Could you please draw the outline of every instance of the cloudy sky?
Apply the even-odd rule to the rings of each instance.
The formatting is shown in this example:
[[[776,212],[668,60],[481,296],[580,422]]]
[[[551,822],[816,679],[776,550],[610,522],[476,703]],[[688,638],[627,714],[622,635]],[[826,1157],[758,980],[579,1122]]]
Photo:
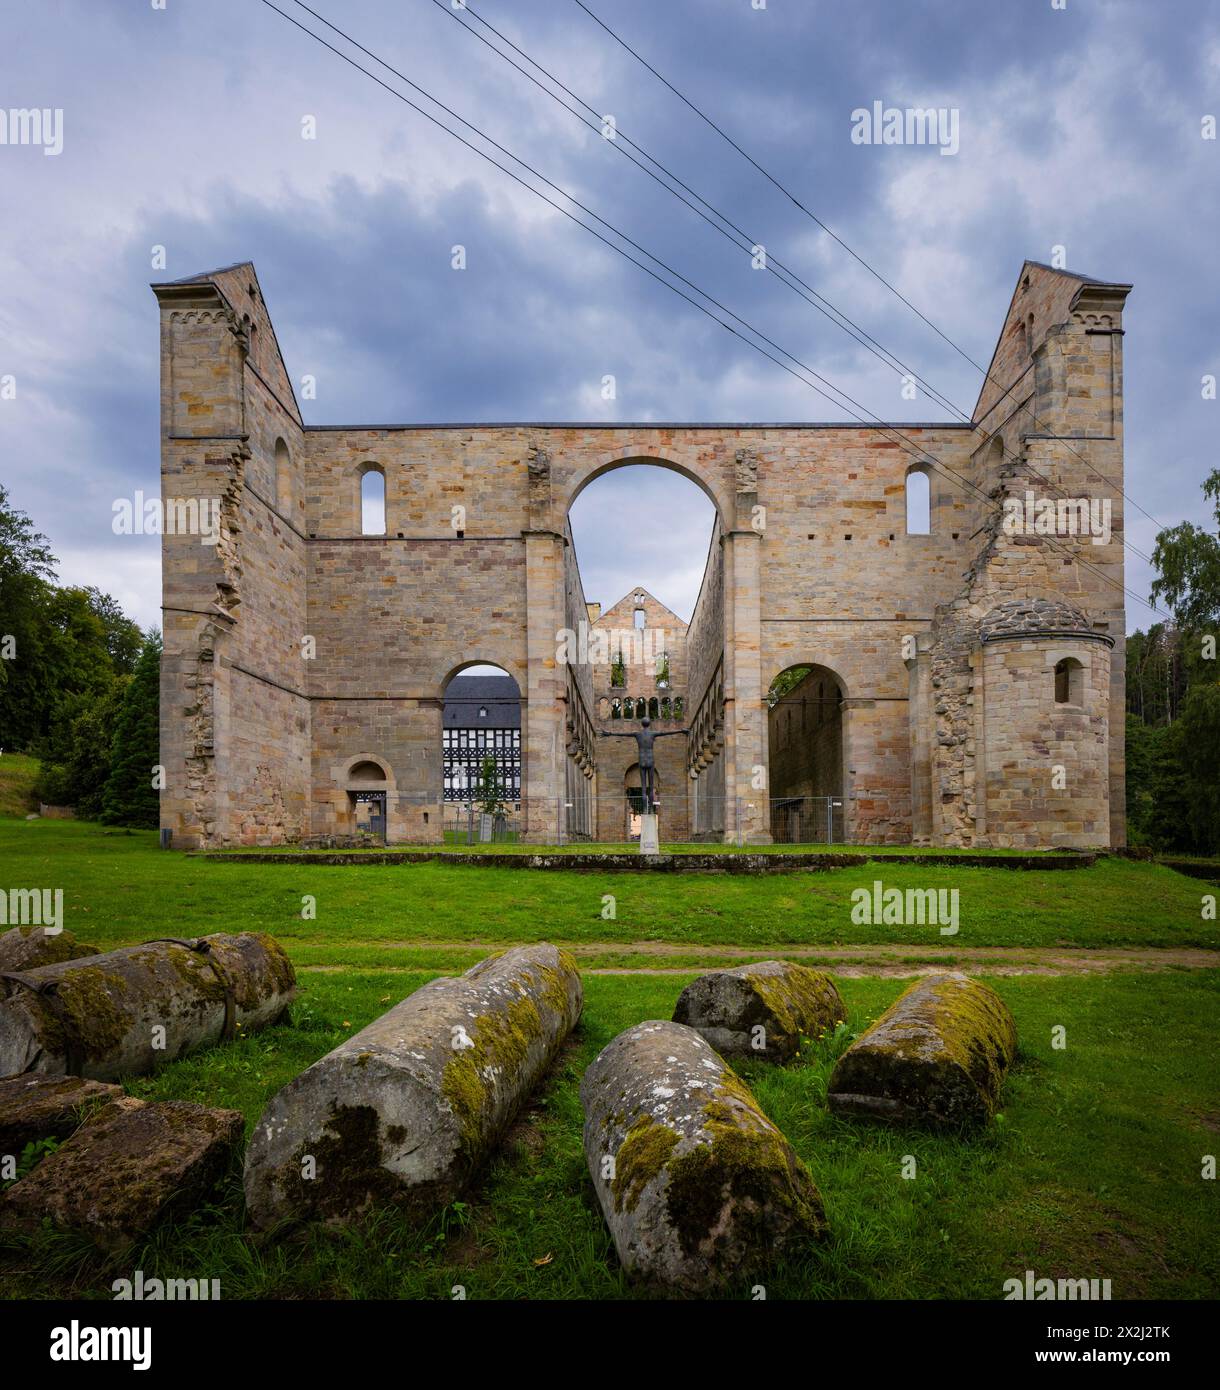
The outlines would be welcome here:
[[[148,282],[253,259],[293,377],[316,376],[317,400],[302,402],[307,423],[846,419],[846,415],[256,0],[1,0],[0,107],[62,109],[62,152],[0,144],[0,479],[54,545],[63,581],[102,585],[145,625],[158,620],[158,542],[111,534],[112,502],[158,488],[157,321]],[[1220,402],[1203,400],[1202,377],[1219,372],[1220,143],[1202,138],[1203,117],[1220,114],[1220,4],[1213,0],[987,0],[587,0],[588,6],[976,362],[986,365],[1023,258],[1049,261],[1062,246],[1070,269],[1135,285],[1126,316],[1127,493],[1164,525],[1203,517],[1199,483],[1216,464]],[[471,0],[464,15],[443,0],[311,0],[311,7],[768,337],[887,420],[955,419],[931,399],[903,400],[900,378],[623,157],[631,139],[968,413],[981,375],[571,0]],[[609,603],[640,582],[686,616],[701,576],[711,512],[690,483],[650,469],[644,482],[624,470],[587,489],[573,515],[587,595]],[[874,104],[955,110],[959,149],[853,144],[852,111]],[[615,117],[618,141],[582,124],[473,35],[501,44],[478,14],[598,112]],[[435,115],[444,114],[289,0],[275,2]],[[1130,510],[1128,542],[1148,554],[1157,527]],[[1147,597],[1149,566],[1129,553],[1128,587]],[[1147,625],[1150,610],[1129,599],[1130,625]],[[455,244],[466,247],[467,270],[450,268]]]

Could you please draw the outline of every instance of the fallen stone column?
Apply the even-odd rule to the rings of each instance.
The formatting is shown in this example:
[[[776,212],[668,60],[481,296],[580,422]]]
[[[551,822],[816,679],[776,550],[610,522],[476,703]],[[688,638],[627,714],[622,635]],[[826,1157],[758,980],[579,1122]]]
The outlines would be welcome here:
[[[461,976],[437,979],[419,989],[295,1078],[272,1099],[257,1126],[245,1157],[245,1192],[250,1219],[259,1227],[297,1219],[351,1220],[375,1201],[396,1203],[422,1215],[459,1195],[548,1066],[579,1017],[584,996],[573,957],[549,944],[515,948],[484,960]]]
[[[1003,1079],[1016,1053],[1017,1035],[1012,1015],[994,989],[959,972],[927,977],[913,984],[840,1058],[829,1081],[828,1102],[833,1112],[950,1129],[986,1123],[996,1112]]]
[[[816,1038],[846,1018],[845,1008],[836,986],[826,974],[792,962],[768,961],[741,967],[710,972],[689,983],[680,994],[672,1021],[695,1028],[720,1055],[783,1062],[797,1055],[802,1037]]]
[[[15,927],[0,935],[0,972],[23,971],[58,962],[100,954],[95,948],[78,943],[71,932],[64,930],[48,933],[43,926],[30,928]]]
[[[827,1233],[822,1201],[808,1170],[731,1069],[696,1031],[675,1022],[643,1022],[617,1036],[586,1070],[580,1091],[585,1116],[584,1150],[599,1202],[625,1270],[676,1289],[697,1292],[734,1279],[752,1280],[772,1261]]]
[[[265,934],[213,935],[191,944],[160,940],[0,977],[0,1075],[20,1073],[75,1074],[105,1080],[144,1073],[191,1050],[232,1038],[237,1030],[254,1031],[277,1021],[295,994],[295,974],[285,951],[275,940]]]

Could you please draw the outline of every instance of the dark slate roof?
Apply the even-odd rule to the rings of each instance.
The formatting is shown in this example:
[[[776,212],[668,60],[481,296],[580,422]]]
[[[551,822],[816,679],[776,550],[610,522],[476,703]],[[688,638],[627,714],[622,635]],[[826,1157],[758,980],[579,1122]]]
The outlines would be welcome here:
[[[521,724],[520,699],[517,684],[511,676],[465,675],[459,674],[451,679],[446,689],[443,716],[443,727],[450,728],[517,728]],[[486,709],[486,715],[480,718],[479,709]]]
[[[1011,638],[1054,636],[1084,637],[1113,643],[1113,639],[1094,630],[1088,618],[1074,606],[1061,600],[1023,599],[1008,601],[993,607],[980,624],[980,636],[983,643]]]

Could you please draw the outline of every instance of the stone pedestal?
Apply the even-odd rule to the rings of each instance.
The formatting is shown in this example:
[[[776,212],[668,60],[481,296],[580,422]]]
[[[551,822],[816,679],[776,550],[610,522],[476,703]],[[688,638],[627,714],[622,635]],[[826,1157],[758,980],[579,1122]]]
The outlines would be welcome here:
[[[639,853],[646,855],[657,855],[659,851],[659,839],[658,818],[655,813],[644,813],[640,819],[640,830]]]

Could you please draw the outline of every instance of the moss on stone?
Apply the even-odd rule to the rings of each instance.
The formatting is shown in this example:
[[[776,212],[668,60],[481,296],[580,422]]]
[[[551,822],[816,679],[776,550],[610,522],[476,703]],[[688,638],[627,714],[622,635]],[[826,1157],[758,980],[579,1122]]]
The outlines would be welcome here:
[[[269,997],[276,995],[289,995],[294,992],[296,984],[295,970],[285,949],[273,936],[262,932],[245,934],[235,940],[256,943],[261,947],[263,955],[256,969],[229,971],[237,1006],[245,1011],[252,1011],[264,1005]]]
[[[751,973],[746,977],[765,1010],[779,1025],[783,1033],[796,1038],[810,1035],[847,1017],[836,987],[825,974],[796,963],[786,963],[784,971],[778,974]]]
[[[487,1136],[488,1120],[496,1106],[496,1077],[511,1074],[525,1065],[531,1041],[542,1038],[542,1024],[537,1006],[531,996],[523,995],[506,1006],[477,1016],[468,1030],[470,1045],[456,1050],[444,1069],[441,1081],[442,1092],[458,1119],[464,1149],[472,1159],[478,1157]]]
[[[765,1248],[791,1232],[813,1237],[825,1231],[825,1220],[821,1200],[812,1179],[785,1139],[766,1118],[748,1089],[737,1077],[728,1073],[704,1107],[700,1142],[670,1162],[666,1198],[668,1214],[687,1256],[706,1257],[731,1238]],[[731,1208],[732,1221],[724,1221],[726,1206]]]
[[[578,974],[575,958],[568,951],[558,950],[559,965],[555,967],[542,965],[536,967],[542,981],[540,997],[560,1019],[566,1017],[569,1007],[569,985],[572,977]]]
[[[334,1104],[322,1135],[304,1144],[278,1172],[282,1186],[302,1208],[326,1217],[345,1219],[358,1214],[375,1201],[391,1202],[402,1199],[403,1191],[396,1177],[383,1166],[377,1111],[369,1105],[347,1106]],[[305,1177],[305,1161],[312,1157],[316,1166],[314,1178]]]
[[[55,983],[55,995],[64,1013],[74,1042],[81,1050],[86,1061],[98,1060],[120,1045],[131,1026],[131,1017],[121,1003],[126,986],[122,976],[96,965],[83,964],[64,974]],[[53,1041],[53,1050],[62,1055],[68,1051],[68,1042],[63,1021],[44,1003],[43,1008],[47,1025],[43,1031],[44,1043]]]
[[[958,976],[941,976],[914,982],[841,1059],[831,1079],[830,1092],[880,1101],[876,1113],[900,1120],[921,1120],[948,1127],[983,1123],[995,1113],[1004,1077],[1016,1051],[1017,1037],[1011,1014],[996,992],[980,981]]]
[[[616,1211],[633,1211],[644,1188],[662,1172],[679,1140],[678,1133],[647,1115],[639,1115],[628,1131],[615,1156],[614,1176],[611,1183]]]
[[[576,973],[575,961],[568,952],[558,951],[559,965],[530,964],[538,985],[532,994],[524,983],[518,980],[519,997],[504,1007],[488,1011],[476,1017],[467,1032],[471,1045],[457,1050],[442,1073],[442,1092],[458,1118],[464,1148],[473,1159],[478,1157],[487,1140],[487,1123],[496,1106],[496,1078],[514,1074],[525,1066],[532,1042],[543,1042],[548,1032],[539,1009],[540,1004],[551,1010],[557,1020],[566,1020],[569,1010],[570,971]]]

